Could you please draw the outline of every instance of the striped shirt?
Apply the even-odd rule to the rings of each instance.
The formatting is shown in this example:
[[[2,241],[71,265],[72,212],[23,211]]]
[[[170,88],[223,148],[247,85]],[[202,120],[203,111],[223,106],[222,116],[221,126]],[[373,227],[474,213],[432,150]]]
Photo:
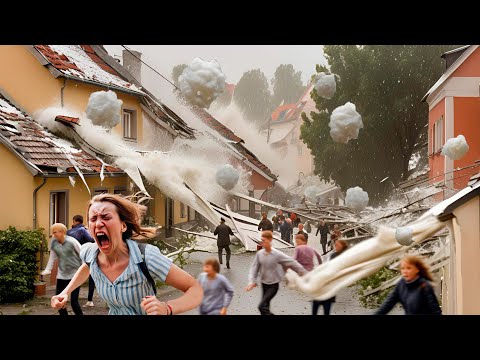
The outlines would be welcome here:
[[[147,296],[154,296],[152,286],[142,272],[138,264],[142,261],[141,253],[136,242],[131,240],[127,240],[129,252],[129,264],[122,274],[112,283],[104,274],[99,267],[97,261],[99,250],[96,243],[87,243],[82,246],[80,256],[83,262],[90,262],[90,273],[95,283],[96,288],[101,298],[106,301],[109,307],[109,315],[146,315],[146,313],[141,307],[142,299]],[[157,247],[150,245],[146,245],[145,252],[145,262],[151,275],[154,280],[165,281],[172,264],[172,260],[162,255]]]

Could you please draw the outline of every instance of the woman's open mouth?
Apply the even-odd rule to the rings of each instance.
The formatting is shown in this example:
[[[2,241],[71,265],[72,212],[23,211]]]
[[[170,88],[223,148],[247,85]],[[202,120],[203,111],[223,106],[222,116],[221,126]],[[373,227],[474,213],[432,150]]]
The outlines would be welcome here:
[[[105,249],[109,247],[110,241],[107,235],[103,232],[100,232],[96,233],[96,238],[100,247],[100,249]]]

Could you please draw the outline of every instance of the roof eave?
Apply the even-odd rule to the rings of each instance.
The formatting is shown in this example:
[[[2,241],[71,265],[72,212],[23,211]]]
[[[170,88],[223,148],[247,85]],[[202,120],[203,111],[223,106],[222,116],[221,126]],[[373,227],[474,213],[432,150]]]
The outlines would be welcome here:
[[[44,176],[48,178],[66,178],[71,176],[75,176],[79,177],[79,175],[77,172],[73,172],[69,173],[70,172],[60,173],[53,173],[46,172],[45,171]],[[104,172],[104,176],[107,177],[116,177],[127,176],[127,174],[123,172]],[[90,173],[82,172],[82,175],[86,178],[98,177],[100,176],[100,172]]]
[[[118,91],[136,96],[143,96],[146,94],[139,91],[131,90],[121,87],[115,85],[111,85],[77,77],[65,74],[54,67],[46,57],[32,45],[26,45],[27,48],[42,65],[47,67],[47,68],[52,74],[55,78],[62,77],[75,81],[91,84],[100,87],[108,89],[114,89]],[[133,84],[140,87],[142,85]],[[106,60],[102,58],[104,61]]]
[[[438,89],[453,73],[478,47],[480,45],[469,45],[469,49],[463,52],[463,53],[447,70],[427,92],[421,100],[421,102],[425,102],[431,95],[435,93]]]
[[[454,210],[461,206],[473,198],[477,196],[480,196],[480,185],[477,185],[474,189],[446,207],[443,212],[436,216],[438,217],[436,218],[443,219],[450,217]]]
[[[39,174],[43,174],[43,173],[39,168],[29,161],[17,151],[16,147],[4,136],[0,133],[0,143],[4,144],[18,159],[20,159],[30,173],[34,176],[38,175]]]

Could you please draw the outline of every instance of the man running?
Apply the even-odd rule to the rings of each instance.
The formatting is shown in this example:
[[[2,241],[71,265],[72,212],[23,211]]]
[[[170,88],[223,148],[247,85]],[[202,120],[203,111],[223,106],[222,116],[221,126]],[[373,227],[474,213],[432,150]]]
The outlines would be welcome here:
[[[225,219],[221,217],[221,224],[217,226],[214,232],[214,235],[218,235],[217,242],[219,262],[221,264],[223,264],[222,256],[223,248],[225,248],[226,254],[226,264],[228,269],[230,269],[230,265],[229,260],[230,262],[231,251],[229,245],[231,244],[230,239],[230,235],[234,235],[230,227],[225,224]]]
[[[257,286],[258,277],[262,285],[262,298],[258,308],[262,315],[274,315],[270,310],[270,302],[277,293],[279,288],[279,282],[283,279],[286,269],[290,268],[301,276],[307,272],[300,263],[278,250],[272,247],[272,242],[273,236],[271,231],[263,231],[261,236],[263,249],[257,252],[254,262],[250,268],[249,277],[249,283],[245,291],[250,291]]]
[[[56,223],[51,226],[52,237],[50,247],[50,257],[45,269],[40,275],[46,275],[50,274],[56,259],[58,259],[58,268],[56,288],[56,295],[60,294],[67,286],[75,274],[78,269],[82,264],[80,257],[80,243],[74,238],[67,235],[67,229],[65,225],[60,223]],[[80,288],[78,286],[71,294],[71,305],[75,315],[83,315],[83,313],[78,300]],[[67,310],[65,307],[59,310],[59,315],[69,315]]]

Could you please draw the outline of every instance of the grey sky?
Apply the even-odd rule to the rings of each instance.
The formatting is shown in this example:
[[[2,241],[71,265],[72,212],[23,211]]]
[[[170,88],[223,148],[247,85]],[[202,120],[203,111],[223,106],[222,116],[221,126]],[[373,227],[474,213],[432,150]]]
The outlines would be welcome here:
[[[142,60],[149,64],[166,77],[171,80],[171,71],[174,65],[183,63],[190,64],[195,57],[199,57],[205,60],[217,60],[227,77],[226,82],[236,84],[244,72],[258,68],[262,70],[269,80],[273,77],[276,67],[281,64],[292,64],[296,70],[302,71],[302,79],[305,84],[307,80],[315,71],[315,63],[326,64],[323,54],[323,45],[125,45],[142,53]],[[104,45],[111,55],[121,56],[123,48],[119,45]],[[147,87],[149,82],[145,77],[144,82]],[[148,72],[148,76],[151,76],[152,72]],[[143,72],[144,78],[147,73]]]

